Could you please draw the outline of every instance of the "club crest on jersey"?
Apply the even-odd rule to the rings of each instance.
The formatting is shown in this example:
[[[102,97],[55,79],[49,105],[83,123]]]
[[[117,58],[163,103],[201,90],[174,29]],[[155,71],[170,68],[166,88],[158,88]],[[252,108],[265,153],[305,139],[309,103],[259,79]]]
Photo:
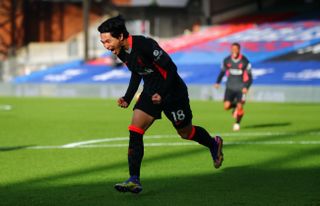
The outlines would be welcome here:
[[[154,56],[156,61],[159,60],[163,53],[163,51],[161,50],[154,50],[153,53]]]
[[[159,55],[159,51],[158,50],[154,50],[153,53],[154,56],[158,56]]]

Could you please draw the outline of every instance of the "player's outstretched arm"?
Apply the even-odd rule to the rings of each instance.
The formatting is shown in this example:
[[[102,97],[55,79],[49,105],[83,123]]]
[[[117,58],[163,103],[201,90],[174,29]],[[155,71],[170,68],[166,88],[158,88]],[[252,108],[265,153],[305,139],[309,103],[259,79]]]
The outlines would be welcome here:
[[[127,106],[122,108],[125,108],[129,106],[135,94],[136,93],[141,81],[142,77],[140,75],[133,72],[132,72],[128,88],[125,95],[119,99],[118,101],[118,105],[120,106],[119,101],[120,100],[120,102],[123,103],[123,101],[127,104]]]
[[[247,93],[253,81],[252,71],[251,66],[251,64],[249,63],[245,70],[246,76],[244,83],[245,83],[245,87],[243,89],[243,93],[246,93]],[[244,91],[245,89],[245,92]]]
[[[221,70],[218,76],[215,84],[214,85],[215,88],[219,88],[220,86],[220,84],[224,75],[225,75],[225,71],[223,70]]]
[[[226,72],[227,67],[226,66],[226,60],[225,58],[221,66],[221,70],[218,76],[214,85],[214,88],[218,89],[219,87],[220,89],[220,84]]]

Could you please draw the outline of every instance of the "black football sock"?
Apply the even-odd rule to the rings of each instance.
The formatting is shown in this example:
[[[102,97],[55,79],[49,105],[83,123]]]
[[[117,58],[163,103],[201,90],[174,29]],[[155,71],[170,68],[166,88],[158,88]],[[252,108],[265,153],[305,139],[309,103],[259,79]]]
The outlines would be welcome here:
[[[216,142],[215,141],[205,129],[199,126],[193,126],[192,132],[188,139],[191,140],[198,142],[198,143],[207,147],[210,149],[212,149],[216,146]]]
[[[237,105],[237,102],[235,101],[233,101],[230,106],[230,108],[231,108],[235,109]]]
[[[134,131],[130,131],[130,138],[129,143],[128,156],[129,172],[131,177],[135,175],[138,179],[140,176],[140,172],[141,164],[144,154],[143,135]]]
[[[234,114],[235,110],[236,112],[237,102],[235,101],[233,101],[230,106],[230,109],[232,109],[232,114]]]

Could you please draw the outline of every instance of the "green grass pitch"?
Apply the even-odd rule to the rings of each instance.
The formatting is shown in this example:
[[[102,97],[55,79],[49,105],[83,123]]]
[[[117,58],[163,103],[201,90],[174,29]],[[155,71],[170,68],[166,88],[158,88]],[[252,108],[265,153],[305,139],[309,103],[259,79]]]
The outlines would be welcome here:
[[[126,110],[117,107],[114,100],[92,99],[9,98],[1,97],[0,105],[12,105],[11,110],[0,109],[0,205],[16,206],[21,205],[35,206],[42,205],[81,205],[85,206],[112,205],[222,205],[320,205],[320,104],[257,103],[249,102],[245,107],[246,114],[240,132],[235,133],[231,131],[233,120],[230,112],[224,112],[222,102],[198,101],[191,101],[194,117],[194,124],[203,126],[213,134],[221,134],[225,142],[224,153],[226,158],[223,165],[219,170],[214,169],[208,150],[201,146],[179,138],[170,123],[165,117],[155,123],[145,136],[145,154],[141,173],[144,190],[140,195],[119,193],[113,189],[113,184],[128,179],[127,158],[127,127],[131,118],[132,106]]]

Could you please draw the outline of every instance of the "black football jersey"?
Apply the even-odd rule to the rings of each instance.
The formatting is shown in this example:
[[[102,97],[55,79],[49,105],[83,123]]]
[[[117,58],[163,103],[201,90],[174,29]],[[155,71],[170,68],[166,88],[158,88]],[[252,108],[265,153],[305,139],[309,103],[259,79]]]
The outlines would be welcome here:
[[[130,103],[139,86],[142,79],[144,83],[143,92],[151,96],[157,93],[161,96],[164,101],[172,100],[186,96],[188,96],[186,85],[177,72],[177,68],[176,66],[170,57],[158,44],[155,40],[141,36],[129,36],[128,39],[130,47],[128,51],[122,48],[118,56],[121,61],[126,64],[129,70],[132,72],[128,88],[124,98],[129,103]]]
[[[217,79],[216,83],[221,83],[223,76],[226,75],[227,77],[227,81],[226,86],[228,89],[235,90],[240,90],[240,91],[244,88],[248,88],[251,86],[252,82],[252,78],[251,65],[249,61],[244,55],[240,54],[238,58],[236,59],[235,59],[230,56],[226,57],[223,62],[221,67],[221,71]]]

